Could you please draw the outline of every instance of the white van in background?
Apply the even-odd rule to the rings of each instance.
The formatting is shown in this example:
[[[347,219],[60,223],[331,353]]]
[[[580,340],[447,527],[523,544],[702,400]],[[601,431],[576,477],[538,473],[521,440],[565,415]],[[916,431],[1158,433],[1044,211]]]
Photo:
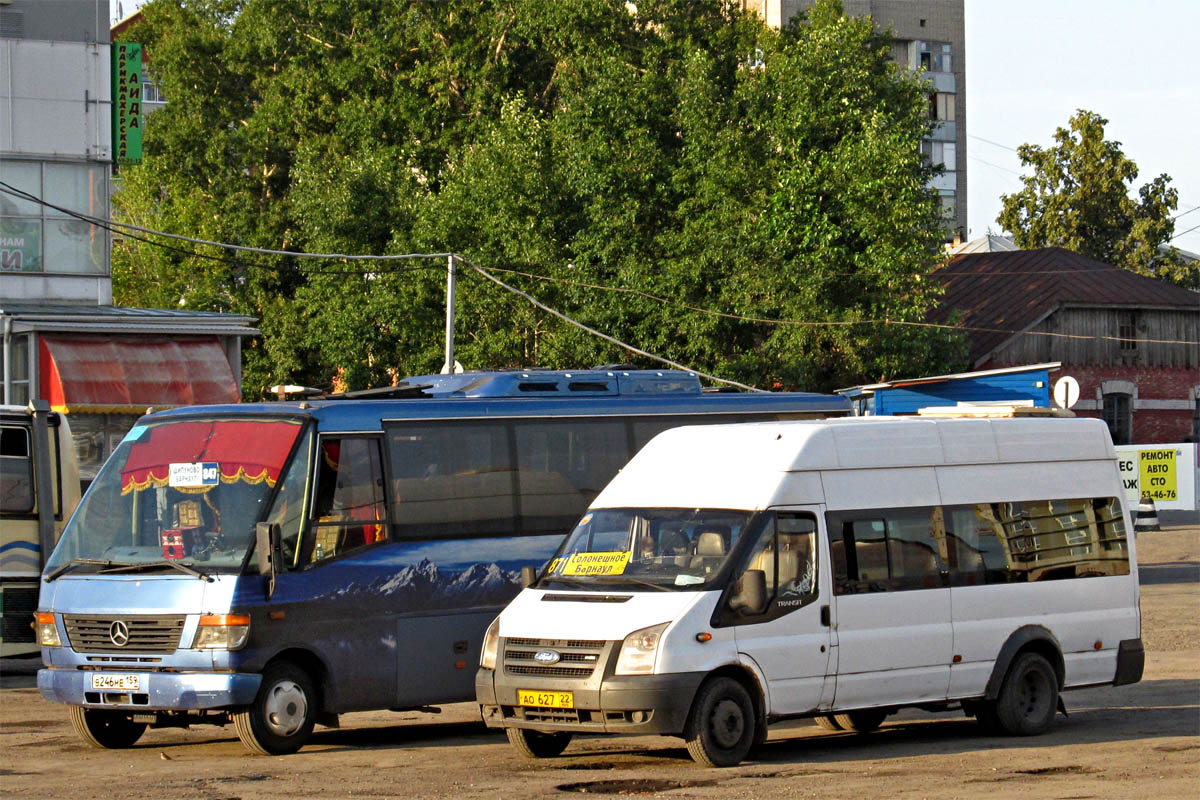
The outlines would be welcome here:
[[[45,401],[36,401],[26,406],[0,405],[0,623],[0,658],[39,653],[33,625],[38,599],[40,572],[80,497],[81,488],[74,446],[66,416],[52,411]]]
[[[989,727],[1021,736],[1045,731],[1062,705],[1060,690],[1140,681],[1143,665],[1134,541],[1107,427],[1090,419],[938,419],[909,417],[829,420],[680,428],[662,433],[637,454],[597,498],[546,568],[498,617],[486,635],[475,691],[487,725],[506,728],[511,743],[526,756],[557,756],[575,733],[651,733],[683,736],[695,761],[712,766],[736,765],[765,737],[768,722],[809,716],[828,729],[871,730],[899,708],[961,709]]]

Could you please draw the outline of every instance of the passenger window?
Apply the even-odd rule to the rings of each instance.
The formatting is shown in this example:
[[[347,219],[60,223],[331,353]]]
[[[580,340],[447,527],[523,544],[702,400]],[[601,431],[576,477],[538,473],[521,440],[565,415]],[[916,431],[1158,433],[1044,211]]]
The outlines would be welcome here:
[[[775,618],[814,601],[817,595],[816,520],[811,515],[780,511],[771,519],[750,553],[745,569],[763,571],[766,581],[768,604],[764,613],[769,618]]]
[[[1024,501],[948,507],[946,517],[946,531],[953,585],[1023,582],[1125,574],[1129,572],[1126,536],[1120,501],[1114,498]]]
[[[569,532],[599,492],[628,460],[628,443],[626,425],[622,420],[575,419],[559,421],[519,421],[514,424],[517,455],[517,479],[521,530],[523,534],[564,533]]]
[[[827,517],[831,538],[831,551],[836,594],[849,594],[862,592],[897,591],[937,588],[944,585],[938,543],[941,525],[940,509],[928,507],[837,512],[828,512]]]
[[[386,540],[387,528],[383,499],[383,477],[378,440],[369,437],[333,438],[321,438],[318,448],[317,481],[312,519],[302,558],[302,563],[312,563]]]
[[[29,432],[26,428],[15,426],[0,427],[0,509],[5,515],[33,513],[35,506],[34,481]]]
[[[495,423],[422,421],[389,426],[389,454],[393,479],[392,519],[397,525],[397,537],[403,539],[432,539],[487,536],[510,536],[516,534],[516,476],[509,436],[509,426]]]

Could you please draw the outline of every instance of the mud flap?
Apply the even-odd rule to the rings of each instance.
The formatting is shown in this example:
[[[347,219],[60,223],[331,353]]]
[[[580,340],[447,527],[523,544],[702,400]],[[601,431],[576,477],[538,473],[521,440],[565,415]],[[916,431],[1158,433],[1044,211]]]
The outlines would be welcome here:
[[[1058,698],[1057,705],[1057,709],[1064,717],[1068,717],[1067,709],[1060,693]]]

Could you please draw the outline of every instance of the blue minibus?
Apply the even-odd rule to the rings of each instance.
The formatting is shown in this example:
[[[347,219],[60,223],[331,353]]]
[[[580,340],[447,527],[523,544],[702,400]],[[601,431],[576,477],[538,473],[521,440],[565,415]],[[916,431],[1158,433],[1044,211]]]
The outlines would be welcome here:
[[[35,624],[44,664],[37,683],[45,700],[67,704],[74,731],[93,747],[131,747],[147,728],[231,723],[251,752],[281,755],[299,750],[317,724],[335,727],[343,713],[377,709],[410,709],[474,699],[474,673],[486,627],[521,588],[523,568],[543,565],[594,497],[642,445],[662,430],[684,424],[816,418],[848,414],[847,399],[812,393],[705,392],[692,372],[602,368],[593,370],[484,372],[412,377],[381,393],[284,402],[178,408],[148,413],[132,428],[85,494],[44,569]]]

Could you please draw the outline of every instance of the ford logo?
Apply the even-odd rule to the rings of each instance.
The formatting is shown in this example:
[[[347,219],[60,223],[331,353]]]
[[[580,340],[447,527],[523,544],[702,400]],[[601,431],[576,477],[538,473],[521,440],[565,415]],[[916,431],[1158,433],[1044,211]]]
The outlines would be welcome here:
[[[534,654],[534,660],[543,665],[551,665],[559,662],[561,657],[558,652],[551,650],[541,650]]]

